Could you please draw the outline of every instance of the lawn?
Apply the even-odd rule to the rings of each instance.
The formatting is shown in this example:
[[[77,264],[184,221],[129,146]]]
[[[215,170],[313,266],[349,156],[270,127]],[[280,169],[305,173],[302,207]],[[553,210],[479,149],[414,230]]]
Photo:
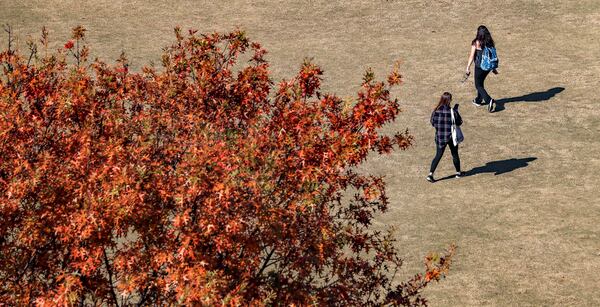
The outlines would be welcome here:
[[[376,227],[393,226],[397,229],[398,247],[406,262],[400,279],[421,270],[421,259],[429,250],[440,250],[454,242],[459,248],[449,277],[425,290],[432,306],[528,305],[599,306],[600,300],[600,202],[597,195],[600,184],[600,93],[597,89],[600,72],[600,1],[593,0],[418,1],[414,0],[244,1],[114,1],[28,1],[0,0],[0,22],[11,24],[18,35],[22,47],[29,34],[38,37],[42,26],[48,26],[54,49],[65,43],[73,26],[83,24],[87,29],[93,55],[112,62],[125,50],[135,71],[152,62],[159,64],[161,48],[173,41],[173,27],[194,28],[202,32],[244,29],[252,40],[261,42],[266,49],[275,81],[292,76],[305,57],[310,57],[325,70],[324,89],[344,97],[355,95],[365,68],[371,67],[382,79],[397,60],[401,60],[404,83],[395,93],[400,100],[404,112],[386,129],[390,131],[409,129],[416,139],[413,149],[371,158],[362,169],[385,177],[392,209],[377,218]],[[460,151],[465,178],[443,180],[433,184],[425,180],[434,151],[434,132],[428,121],[433,107],[443,91],[451,91],[463,117],[465,140]],[[500,59],[500,75],[491,75],[486,81],[488,92],[500,102],[497,111],[491,114],[470,104],[475,92],[471,78],[463,84],[459,82],[465,67],[471,41],[479,24],[488,26],[496,42]],[[439,179],[454,172],[448,151],[435,174]]]

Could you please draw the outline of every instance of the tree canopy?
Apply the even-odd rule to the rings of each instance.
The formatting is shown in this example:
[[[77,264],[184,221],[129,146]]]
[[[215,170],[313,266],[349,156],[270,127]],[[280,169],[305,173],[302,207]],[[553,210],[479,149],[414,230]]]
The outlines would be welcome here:
[[[370,153],[383,154],[410,147],[413,138],[406,132],[383,136],[379,128],[394,120],[400,110],[389,89],[402,83],[397,66],[384,82],[376,81],[372,72],[367,71],[355,100],[349,101],[320,92],[322,69],[307,60],[296,75],[275,85],[270,78],[264,49],[241,32],[202,34],[175,29],[176,41],[163,52],[161,70],[146,66],[138,73],[130,71],[124,55],[112,66],[97,59],[90,62],[84,27],[76,27],[71,38],[58,52],[48,52],[48,33],[44,30],[39,44],[28,43],[30,53],[23,54],[11,45],[0,54],[2,69],[0,76],[0,300],[13,304],[124,305],[173,304],[239,305],[243,304],[414,305],[427,303],[419,291],[447,272],[452,253],[427,256],[425,271],[402,283],[393,279],[402,262],[394,246],[394,235],[370,226],[375,214],[387,211],[388,203],[383,178],[355,171]]]

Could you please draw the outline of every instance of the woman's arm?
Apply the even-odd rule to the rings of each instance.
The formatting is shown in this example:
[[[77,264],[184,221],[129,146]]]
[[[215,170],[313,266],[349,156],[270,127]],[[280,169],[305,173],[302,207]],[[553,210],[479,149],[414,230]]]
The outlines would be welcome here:
[[[474,60],[475,54],[477,49],[475,44],[473,44],[471,48],[471,49],[467,65],[465,73],[468,75],[470,74],[470,67]]]

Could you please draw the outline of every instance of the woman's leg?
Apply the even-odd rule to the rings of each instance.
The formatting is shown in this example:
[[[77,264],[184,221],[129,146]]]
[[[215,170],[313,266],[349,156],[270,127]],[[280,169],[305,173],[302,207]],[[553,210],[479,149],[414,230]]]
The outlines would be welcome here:
[[[455,146],[452,142],[451,140],[448,145],[449,145],[451,154],[452,154],[453,162],[454,165],[457,173],[460,173],[461,171],[460,164],[460,160],[458,150],[458,145]]]
[[[436,154],[433,160],[432,161],[430,171],[430,175],[432,175],[437,167],[441,158],[443,155],[446,145],[443,145],[443,147],[441,147],[436,144]]]
[[[481,103],[483,99],[484,104],[485,103],[489,103],[491,99],[491,98],[487,92],[484,87],[484,83],[485,79],[489,73],[489,71],[485,71],[478,67],[475,67],[475,77],[474,75],[475,86],[478,94],[476,100],[477,103]]]

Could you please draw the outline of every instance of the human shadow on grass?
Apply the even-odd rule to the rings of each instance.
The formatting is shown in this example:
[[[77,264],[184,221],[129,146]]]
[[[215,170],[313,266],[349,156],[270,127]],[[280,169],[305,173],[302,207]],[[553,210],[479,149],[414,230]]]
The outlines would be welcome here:
[[[529,157],[527,158],[516,158],[488,162],[483,166],[476,167],[464,173],[465,177],[486,173],[494,173],[494,175],[500,175],[506,173],[511,172],[517,169],[525,167],[529,165],[529,163],[537,159],[536,157]],[[455,175],[451,175],[436,180],[436,182],[439,181],[450,179],[455,177]]]
[[[494,175],[500,175],[506,173],[511,172],[517,169],[525,167],[529,165],[529,163],[537,159],[536,157],[530,157],[526,158],[515,158],[503,160],[488,162],[483,166],[476,167],[466,172],[465,171],[465,176],[471,176],[484,173],[494,173]]]
[[[497,112],[501,111],[505,109],[505,104],[515,102],[537,102],[546,101],[565,90],[565,87],[555,87],[542,92],[536,92],[520,96],[499,99],[494,101],[496,105],[494,111]]]

